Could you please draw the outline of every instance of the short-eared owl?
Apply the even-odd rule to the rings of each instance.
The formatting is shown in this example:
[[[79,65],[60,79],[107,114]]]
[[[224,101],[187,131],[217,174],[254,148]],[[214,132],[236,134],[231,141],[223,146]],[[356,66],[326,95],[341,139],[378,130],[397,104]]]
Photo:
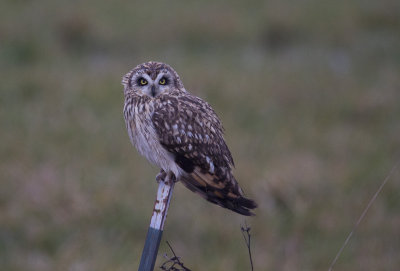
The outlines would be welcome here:
[[[254,201],[245,197],[232,173],[234,163],[230,152],[223,138],[223,128],[219,119],[214,111],[208,103],[186,91],[177,73],[167,64],[156,62],[147,62],[136,67],[123,77],[124,93],[125,97],[124,114],[127,130],[132,143],[145,158],[162,169],[157,178],[163,178],[167,173],[177,181],[181,181],[187,188],[200,195],[209,201],[244,215],[254,215],[250,210],[258,207]]]

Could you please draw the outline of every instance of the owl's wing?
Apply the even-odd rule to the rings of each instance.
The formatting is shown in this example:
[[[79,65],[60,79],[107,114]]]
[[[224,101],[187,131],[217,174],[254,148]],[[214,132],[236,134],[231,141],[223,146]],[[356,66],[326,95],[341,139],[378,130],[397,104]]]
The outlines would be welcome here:
[[[232,157],[223,137],[223,129],[221,123],[216,114],[209,104],[197,97],[189,94],[185,92],[174,95],[161,95],[158,97],[159,101],[155,106],[152,118],[153,123],[161,144],[166,150],[172,154],[176,163],[185,173],[180,178],[183,184],[209,201],[244,215],[250,215],[254,214],[250,210],[256,207],[255,202],[244,197],[242,190],[232,174],[232,168],[234,164]]]

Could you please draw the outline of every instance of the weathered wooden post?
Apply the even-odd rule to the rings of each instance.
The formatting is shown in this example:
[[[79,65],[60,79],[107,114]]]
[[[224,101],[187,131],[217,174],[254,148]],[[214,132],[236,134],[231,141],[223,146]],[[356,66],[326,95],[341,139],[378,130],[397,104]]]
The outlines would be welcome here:
[[[149,228],[147,234],[144,247],[142,254],[140,263],[138,271],[153,271],[163,231],[164,224],[167,216],[168,209],[172,195],[174,185],[174,181],[171,179],[168,173],[165,178],[160,180],[159,183],[157,195]]]

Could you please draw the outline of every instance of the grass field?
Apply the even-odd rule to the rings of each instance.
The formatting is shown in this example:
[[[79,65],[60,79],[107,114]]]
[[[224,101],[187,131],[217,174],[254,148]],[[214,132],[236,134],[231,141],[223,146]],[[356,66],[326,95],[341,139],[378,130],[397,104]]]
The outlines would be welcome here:
[[[396,0],[370,1],[177,1],[50,1],[8,0],[0,2],[0,262],[1,270],[136,270],[149,222],[157,185],[154,178],[158,170],[138,155],[129,142],[122,115],[123,97],[121,77],[137,64],[151,60],[163,61],[175,68],[189,91],[205,99],[215,108],[226,129],[226,139],[236,162],[235,174],[248,196],[258,201],[257,217],[245,219],[252,228],[254,270],[327,270],[337,251],[369,200],[400,156],[400,2]],[[247,252],[240,230],[244,218],[205,201],[178,184],[174,193],[156,267],[163,263],[162,253],[170,252],[164,241],[168,240],[187,266],[193,270],[250,270]],[[398,270],[400,265],[400,174],[397,170],[373,206],[336,265],[335,270]]]

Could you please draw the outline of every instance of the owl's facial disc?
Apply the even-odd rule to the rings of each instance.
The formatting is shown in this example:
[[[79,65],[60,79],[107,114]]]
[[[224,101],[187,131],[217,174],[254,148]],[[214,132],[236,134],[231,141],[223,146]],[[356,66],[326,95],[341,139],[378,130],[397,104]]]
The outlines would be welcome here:
[[[169,86],[170,80],[168,74],[163,73],[159,73],[154,80],[147,74],[145,73],[140,75],[136,81],[137,86],[138,86],[140,91],[144,94],[154,98],[155,97],[164,92],[169,90]]]

